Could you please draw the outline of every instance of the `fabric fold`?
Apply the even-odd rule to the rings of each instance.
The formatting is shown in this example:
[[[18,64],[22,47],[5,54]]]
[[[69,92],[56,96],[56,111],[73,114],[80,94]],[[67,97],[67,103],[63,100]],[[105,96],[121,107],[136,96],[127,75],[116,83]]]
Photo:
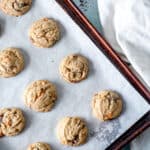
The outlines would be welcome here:
[[[105,37],[111,45],[116,51],[121,52],[126,55],[126,56],[132,65],[133,67],[140,75],[150,88],[150,43],[149,45],[150,39],[150,34],[149,36],[150,30],[150,1],[146,0],[139,0],[137,4],[137,0],[128,0],[124,1],[120,0],[99,0],[98,2],[100,14],[101,21],[103,28],[104,35]]]

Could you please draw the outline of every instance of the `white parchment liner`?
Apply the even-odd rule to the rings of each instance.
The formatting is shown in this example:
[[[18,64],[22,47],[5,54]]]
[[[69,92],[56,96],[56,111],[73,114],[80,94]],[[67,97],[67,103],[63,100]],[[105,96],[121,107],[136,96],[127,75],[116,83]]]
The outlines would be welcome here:
[[[10,107],[14,106],[22,109],[26,117],[26,127],[20,135],[13,137],[5,137],[0,139],[0,150],[26,150],[28,145],[34,142],[41,141],[50,143],[53,150],[71,150],[75,149],[82,150],[102,150],[124,132],[142,116],[150,108],[144,100],[126,80],[92,42],[82,31],[60,7],[54,0],[37,0],[33,2],[33,6],[29,12],[23,16],[19,17],[14,17],[8,16],[0,12],[0,24],[1,28],[0,45],[1,50],[6,47],[17,47],[22,49],[26,63],[24,71],[15,77],[6,79],[0,78],[0,107]],[[39,79],[47,79],[56,84],[58,93],[58,99],[53,111],[46,113],[37,113],[25,107],[23,100],[23,93],[25,88],[29,83]],[[94,118],[91,113],[91,107],[90,107],[92,95],[96,92],[105,89],[111,89],[119,92],[122,96],[124,100],[124,109],[122,114],[118,119],[103,123]],[[85,119],[89,128],[89,138],[86,144],[83,145],[76,148],[62,146],[57,139],[55,132],[56,123],[64,116],[79,116]],[[54,47],[46,49],[35,48],[30,42],[28,36],[28,30],[33,21],[34,21],[43,17],[53,18],[58,21],[60,25],[62,35],[61,39]],[[77,84],[70,84],[61,79],[58,68],[61,60],[65,56],[73,53],[79,53],[87,57],[90,62],[90,73],[87,79]]]

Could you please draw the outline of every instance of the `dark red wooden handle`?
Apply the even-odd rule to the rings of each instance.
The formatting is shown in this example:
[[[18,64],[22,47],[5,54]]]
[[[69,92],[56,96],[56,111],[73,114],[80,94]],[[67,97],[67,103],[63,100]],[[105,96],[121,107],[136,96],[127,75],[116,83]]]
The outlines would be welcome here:
[[[130,128],[123,134],[114,142],[105,150],[120,150],[124,145],[128,143],[132,140],[138,135],[142,133],[143,131],[149,127],[150,127],[150,111],[148,112],[138,121]]]

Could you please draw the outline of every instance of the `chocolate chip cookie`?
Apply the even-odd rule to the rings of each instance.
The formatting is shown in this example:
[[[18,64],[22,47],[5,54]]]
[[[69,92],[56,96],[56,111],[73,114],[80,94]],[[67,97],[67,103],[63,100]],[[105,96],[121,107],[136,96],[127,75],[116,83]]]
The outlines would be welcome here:
[[[41,112],[45,112],[50,111],[54,104],[57,98],[56,89],[56,88],[52,83],[47,80],[40,80],[36,81],[30,84],[26,89],[24,93],[24,99],[26,106],[27,106],[35,111]]]
[[[29,30],[29,36],[30,40],[32,43],[34,45],[41,48],[47,48],[53,46],[60,38],[60,30],[58,24],[55,20],[46,18],[42,18],[42,19],[35,21],[31,26]]]
[[[41,142],[38,142],[34,143],[28,146],[27,150],[51,150],[50,145],[46,143]]]
[[[21,110],[17,108],[3,108],[5,109],[0,109],[0,136],[13,136],[19,134],[23,129],[25,125],[25,119]]]
[[[102,91],[94,95],[92,101],[92,107],[93,115],[97,118],[103,121],[108,120],[115,118],[120,115],[120,114],[122,110],[122,100],[118,93],[117,93],[113,91],[105,90],[106,91]]]
[[[4,77],[6,78],[15,76],[23,70],[24,66],[24,59],[22,54],[20,50],[16,48],[7,48],[1,51],[0,52],[0,77]]]
[[[59,68],[61,76],[67,81],[70,82],[74,83],[79,82],[87,77],[89,68],[88,65],[88,60],[84,57],[80,55],[76,54],[71,54],[73,55],[70,55],[64,58],[61,63]]]
[[[88,135],[88,129],[85,123],[81,118],[77,117],[65,117],[59,121],[57,128],[57,134],[58,138],[62,144],[72,146],[77,146],[82,144],[85,143]]]
[[[30,8],[32,3],[32,0],[0,0],[0,9],[5,13],[9,15],[16,16],[21,16],[27,12]]]

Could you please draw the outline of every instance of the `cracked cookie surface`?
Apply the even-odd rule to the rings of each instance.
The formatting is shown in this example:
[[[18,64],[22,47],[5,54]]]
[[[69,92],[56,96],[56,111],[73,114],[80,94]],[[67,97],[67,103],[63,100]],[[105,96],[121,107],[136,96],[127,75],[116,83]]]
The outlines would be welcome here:
[[[71,54],[73,55],[70,55],[64,58],[61,63],[59,68],[61,76],[66,80],[66,81],[76,83],[74,82],[79,82],[87,77],[89,68],[88,65],[88,60],[84,57],[80,55],[76,54]]]
[[[20,16],[24,14],[30,9],[32,2],[32,0],[0,0],[0,7],[3,12],[9,15],[16,16]]]
[[[27,106],[35,111],[41,112],[45,112],[50,111],[54,104],[57,98],[56,89],[54,85],[50,82],[47,80],[40,80],[36,81],[30,84],[26,89],[24,93],[24,99],[26,106]]]
[[[33,45],[38,46],[36,47],[47,48],[53,46],[60,38],[60,30],[58,26],[57,22],[52,19],[44,18],[41,19],[36,21],[31,25],[31,26],[29,30],[29,37]]]
[[[23,129],[25,125],[25,119],[21,110],[17,108],[3,108],[5,109],[0,109],[0,136],[13,136],[19,134]]]
[[[24,66],[24,59],[22,54],[20,50],[16,48],[7,48],[1,51],[0,52],[0,76],[3,77],[7,78],[10,77],[15,76],[20,72],[21,72]]]
[[[28,146],[27,150],[51,150],[50,145],[46,143],[41,142],[38,142],[34,143]]]
[[[77,117],[64,117],[64,118],[60,120],[57,126],[57,134],[58,138],[62,144],[72,146],[77,146],[82,144],[85,143],[88,135],[88,128],[87,128],[85,123],[81,118]]]
[[[93,115],[97,118],[103,121],[108,120],[115,118],[119,116],[122,110],[122,101],[121,97],[117,93],[113,91],[105,90],[106,91],[102,91],[94,95],[92,101],[92,107]]]

